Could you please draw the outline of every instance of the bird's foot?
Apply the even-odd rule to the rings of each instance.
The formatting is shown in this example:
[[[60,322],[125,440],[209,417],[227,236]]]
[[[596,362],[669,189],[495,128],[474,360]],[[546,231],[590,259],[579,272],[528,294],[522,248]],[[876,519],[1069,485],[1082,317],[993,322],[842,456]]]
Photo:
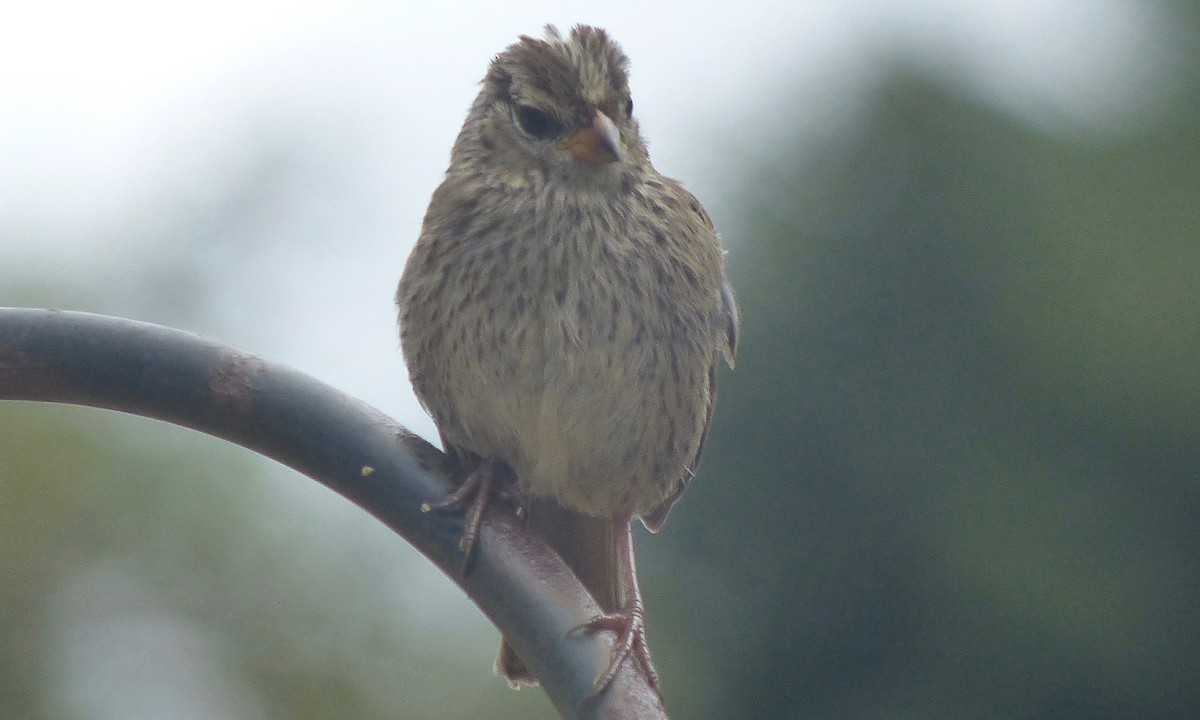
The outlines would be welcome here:
[[[483,461],[467,476],[462,484],[444,501],[434,504],[425,503],[422,507],[422,512],[464,512],[465,529],[457,544],[464,555],[462,570],[463,574],[467,574],[478,540],[483,514],[489,503],[500,472],[497,462]]]
[[[612,682],[618,674],[623,663],[630,658],[636,658],[644,671],[649,685],[656,691],[660,691],[658,676],[651,661],[645,632],[644,613],[640,600],[636,600],[628,604],[621,612],[600,614],[572,630],[589,633],[605,630],[613,631],[617,636],[617,642],[613,649],[609,664],[603,673],[594,680],[593,697],[603,692]]]

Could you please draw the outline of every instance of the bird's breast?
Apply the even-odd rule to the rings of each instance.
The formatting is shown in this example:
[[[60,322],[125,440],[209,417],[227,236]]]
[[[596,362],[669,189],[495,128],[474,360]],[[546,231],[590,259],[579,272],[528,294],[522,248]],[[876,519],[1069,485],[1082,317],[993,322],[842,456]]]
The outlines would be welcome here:
[[[715,358],[710,294],[719,301],[719,288],[692,296],[675,267],[679,262],[654,241],[655,233],[609,208],[599,213],[582,207],[567,213],[560,207],[550,214],[560,220],[541,224],[532,233],[526,225],[497,226],[492,234],[463,250],[446,276],[460,281],[446,284],[453,311],[443,317],[437,345],[427,351],[441,362],[433,372],[439,379],[428,403],[448,440],[481,456],[503,459],[513,466],[526,493],[556,497],[562,504],[596,515],[635,511],[660,501],[672,483],[685,473],[698,445],[708,404],[708,375]]]

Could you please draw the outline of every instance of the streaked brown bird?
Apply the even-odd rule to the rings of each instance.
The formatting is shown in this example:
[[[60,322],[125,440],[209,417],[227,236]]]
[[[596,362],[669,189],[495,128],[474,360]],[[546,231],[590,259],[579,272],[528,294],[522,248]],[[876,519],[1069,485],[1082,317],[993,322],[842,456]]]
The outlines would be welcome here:
[[[617,631],[618,641],[610,666],[595,682],[598,691],[607,686],[631,653],[657,683],[645,643],[643,610],[634,567],[629,521],[635,516],[657,532],[695,474],[714,406],[718,365],[722,358],[733,366],[739,321],[715,227],[693,194],[653,168],[633,114],[626,55],[604,30],[580,25],[565,36],[549,25],[542,40],[524,36],[494,59],[453,148],[448,172],[432,199],[396,294],[402,347],[416,393],[435,421],[447,452],[469,475],[447,506],[468,510],[464,549],[470,550],[492,483],[511,469],[531,529],[557,550],[606,613],[587,625]],[[495,669],[514,684],[534,682],[523,662],[503,644]]]

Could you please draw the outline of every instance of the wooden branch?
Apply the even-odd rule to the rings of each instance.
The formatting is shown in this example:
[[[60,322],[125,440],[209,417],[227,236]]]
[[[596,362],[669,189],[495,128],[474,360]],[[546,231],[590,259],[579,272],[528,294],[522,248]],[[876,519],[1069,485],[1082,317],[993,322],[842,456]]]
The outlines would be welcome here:
[[[516,517],[498,510],[487,513],[470,573],[462,575],[463,556],[457,545],[463,520],[455,514],[422,513],[421,505],[444,500],[451,485],[444,454],[373,408],[299,372],[237,349],[169,328],[112,317],[41,309],[0,308],[0,399],[44,401],[100,407],[163,420],[219,437],[274,459],[314,479],[362,507],[417,548],[455,581],[495,624],[529,666],[562,716],[569,719],[667,718],[658,695],[632,663],[626,662],[610,689],[591,699],[592,681],[607,667],[613,639],[610,633],[584,634],[570,630],[598,613],[600,609],[559,557],[540,541],[524,531]]]

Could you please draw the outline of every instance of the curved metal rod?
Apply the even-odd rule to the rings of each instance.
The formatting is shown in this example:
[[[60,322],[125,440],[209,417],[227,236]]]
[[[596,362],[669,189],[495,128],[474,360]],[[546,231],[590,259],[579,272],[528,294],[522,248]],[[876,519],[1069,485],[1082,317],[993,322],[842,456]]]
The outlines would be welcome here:
[[[458,545],[463,520],[454,514],[422,513],[421,504],[444,501],[451,485],[445,455],[372,407],[295,370],[196,335],[156,325],[100,315],[42,309],[0,308],[0,399],[43,401],[106,408],[185,426],[238,444],[299,471],[362,507],[418,549],[456,582],[496,625],[533,671],[561,715],[569,719],[667,718],[659,697],[632,663],[626,663],[610,689],[591,698],[592,682],[606,667],[613,641],[611,634],[570,632],[600,611],[597,605],[561,560],[540,541],[524,531],[513,514],[492,510],[486,515],[469,574],[462,575],[463,557]]]

